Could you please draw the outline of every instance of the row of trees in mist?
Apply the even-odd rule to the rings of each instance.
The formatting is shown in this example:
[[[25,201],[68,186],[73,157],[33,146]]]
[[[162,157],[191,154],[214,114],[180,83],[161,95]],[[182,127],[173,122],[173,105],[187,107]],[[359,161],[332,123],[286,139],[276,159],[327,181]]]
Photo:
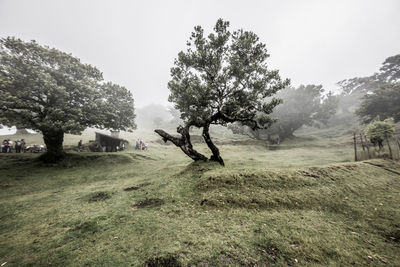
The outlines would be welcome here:
[[[386,59],[378,72],[366,77],[359,77],[343,80],[337,83],[340,87],[340,94],[334,95],[330,92],[324,96],[324,91],[320,85],[302,85],[297,88],[288,87],[278,92],[275,96],[282,100],[282,104],[276,107],[270,116],[276,121],[269,128],[254,130],[241,123],[235,123],[228,126],[234,133],[246,135],[252,138],[264,140],[268,140],[271,142],[282,141],[293,136],[295,131],[305,125],[310,126],[323,127],[341,124],[358,124],[359,121],[366,124],[376,120],[382,121],[386,119],[393,118],[394,122],[400,121],[400,54]]]
[[[400,54],[386,58],[379,70],[371,75],[366,77],[356,77],[338,82],[342,89],[342,93],[340,96],[340,103],[342,108],[346,111],[350,109],[354,110],[356,115],[361,119],[363,123],[368,123],[374,120],[378,117],[382,120],[392,117],[395,122],[400,121]]]
[[[271,142],[279,142],[283,141],[287,138],[293,137],[294,132],[305,125],[319,127],[326,126],[331,116],[336,113],[338,102],[338,97],[331,94],[324,95],[324,90],[321,85],[302,85],[297,88],[292,87],[288,87],[278,92],[275,96],[283,102],[275,108],[271,114],[271,118],[275,121],[267,128],[254,130],[247,126],[241,123],[235,123],[228,126],[234,133],[248,135],[249,137],[261,140],[268,140]]]

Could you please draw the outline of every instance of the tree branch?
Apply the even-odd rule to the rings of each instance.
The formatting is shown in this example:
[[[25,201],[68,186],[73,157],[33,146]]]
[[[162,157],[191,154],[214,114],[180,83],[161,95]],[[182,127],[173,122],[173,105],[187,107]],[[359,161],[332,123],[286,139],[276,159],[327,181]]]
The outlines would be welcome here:
[[[205,156],[193,149],[193,147],[190,141],[189,129],[190,125],[186,125],[185,127],[180,126],[177,128],[177,132],[181,134],[181,138],[175,137],[165,132],[164,130],[160,129],[156,129],[155,132],[160,135],[163,139],[164,142],[170,141],[182,150],[185,154],[191,158],[196,161],[201,160],[206,161],[208,160],[206,156]]]

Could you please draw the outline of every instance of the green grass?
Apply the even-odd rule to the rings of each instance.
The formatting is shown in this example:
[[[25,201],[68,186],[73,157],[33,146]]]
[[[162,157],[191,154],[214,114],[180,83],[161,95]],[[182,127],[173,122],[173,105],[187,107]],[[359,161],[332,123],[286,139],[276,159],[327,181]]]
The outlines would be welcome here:
[[[329,136],[329,131],[316,131],[285,143],[278,148],[268,146],[262,142],[248,140],[238,136],[218,136],[222,155],[227,163],[225,168],[213,163],[193,163],[175,147],[158,144],[156,136],[146,132],[127,134],[123,137],[131,141],[141,137],[150,142],[150,151],[127,151],[123,153],[72,153],[59,164],[44,165],[37,160],[37,154],[8,155],[0,154],[0,264],[7,261],[7,266],[68,266],[155,266],[159,265],[208,266],[285,266],[289,265],[306,266],[398,266],[400,261],[400,210],[400,164],[393,161],[380,160],[352,163],[351,140],[347,134]],[[74,145],[80,136],[65,136],[66,144]],[[89,141],[93,133],[89,131],[82,136]],[[202,151],[206,152],[205,144],[194,144]]]

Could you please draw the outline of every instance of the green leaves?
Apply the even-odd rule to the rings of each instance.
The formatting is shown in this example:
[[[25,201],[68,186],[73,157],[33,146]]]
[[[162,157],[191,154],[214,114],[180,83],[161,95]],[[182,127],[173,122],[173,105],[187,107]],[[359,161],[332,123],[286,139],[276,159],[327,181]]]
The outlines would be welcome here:
[[[129,130],[135,127],[134,120],[135,119],[132,94],[125,88],[109,83],[103,84],[102,73],[96,68],[88,64],[81,63],[79,59],[53,48],[39,45],[35,41],[25,42],[19,39],[9,37],[0,40],[0,91],[1,95],[0,104],[0,113],[1,123],[9,126],[14,125],[41,131],[60,130],[66,133],[78,134],[86,128],[94,126],[104,128]]]
[[[360,106],[356,113],[360,117],[361,117],[364,123],[370,122],[379,116],[382,119],[384,119],[392,117],[396,123],[397,122],[400,121],[400,83],[394,83],[392,84],[388,83],[383,85],[372,93],[364,96]]]
[[[281,80],[278,71],[268,69],[266,60],[269,56],[264,44],[260,42],[258,36],[251,32],[240,30],[230,33],[229,28],[229,22],[219,19],[214,28],[214,32],[205,37],[203,29],[199,26],[195,27],[194,31],[187,43],[188,49],[179,53],[175,63],[175,67],[171,68],[171,80],[168,84],[170,91],[169,101],[175,103],[175,108],[181,112],[182,119],[187,123],[201,121],[216,124],[224,124],[235,121],[250,122],[256,129],[269,125],[270,119],[256,120],[256,113],[268,114],[278,102],[271,102],[267,109],[263,104],[265,98],[271,96],[289,84],[289,80]]]
[[[388,118],[383,121],[377,120],[374,121],[367,125],[366,132],[367,137],[371,140],[383,140],[387,137],[391,137],[394,132],[395,128],[395,126],[392,118]]]

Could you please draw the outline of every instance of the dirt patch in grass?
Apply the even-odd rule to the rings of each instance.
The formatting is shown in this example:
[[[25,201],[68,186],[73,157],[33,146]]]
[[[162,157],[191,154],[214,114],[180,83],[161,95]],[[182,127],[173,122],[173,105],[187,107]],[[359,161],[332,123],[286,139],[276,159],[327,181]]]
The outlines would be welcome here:
[[[88,197],[88,201],[89,203],[94,202],[103,201],[111,198],[111,195],[107,192],[97,192],[90,194]]]
[[[136,186],[129,187],[122,189],[125,191],[134,191],[146,186],[150,185],[150,183],[144,183],[140,184]]]
[[[273,262],[277,262],[276,261],[278,257],[278,249],[273,247],[260,247],[260,252],[264,255],[269,259],[273,261]]]
[[[394,242],[400,245],[400,229],[398,230],[396,230],[392,232],[390,232],[385,235],[386,239],[392,242]]]
[[[131,186],[133,187],[129,187],[122,189],[125,191],[134,191],[140,189],[140,187],[138,186]]]
[[[179,267],[183,265],[179,262],[177,255],[169,254],[168,255],[159,257],[154,257],[149,259],[145,262],[145,266],[152,267],[164,266]]]
[[[150,198],[152,199],[148,199],[140,201],[133,205],[131,208],[133,210],[140,208],[149,207],[156,207],[160,206],[164,204],[164,201],[162,199],[154,198]]]

